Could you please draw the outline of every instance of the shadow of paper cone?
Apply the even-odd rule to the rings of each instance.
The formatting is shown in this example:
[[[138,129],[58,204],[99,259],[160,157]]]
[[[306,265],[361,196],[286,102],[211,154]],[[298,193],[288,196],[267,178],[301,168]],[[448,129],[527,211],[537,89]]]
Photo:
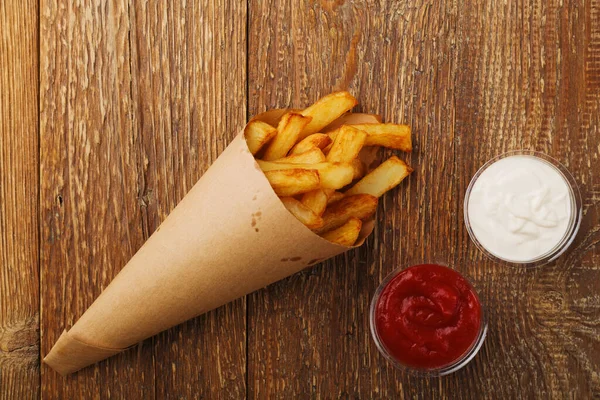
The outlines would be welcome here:
[[[287,211],[272,189],[247,147],[244,136],[240,133],[135,255],[69,331],[65,330],[43,361],[61,374],[68,374],[120,352],[146,338],[293,274],[310,265],[344,252],[348,248],[328,242],[312,232]],[[373,223],[366,223],[358,244],[372,231]],[[356,115],[356,122],[377,122],[370,116]]]

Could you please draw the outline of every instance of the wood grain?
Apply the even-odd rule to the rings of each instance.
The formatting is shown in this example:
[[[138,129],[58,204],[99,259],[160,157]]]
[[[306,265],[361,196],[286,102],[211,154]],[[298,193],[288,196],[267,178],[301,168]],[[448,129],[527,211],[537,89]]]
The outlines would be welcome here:
[[[62,331],[72,325],[107,285],[145,240],[139,185],[143,178],[141,134],[134,124],[133,109],[129,4],[123,1],[105,2],[56,2],[50,0],[41,2],[41,85],[40,89],[41,207],[41,306],[42,356],[46,355]],[[64,379],[46,365],[42,365],[42,390],[44,398],[151,398],[154,394],[155,379],[151,341]]]
[[[142,147],[138,153],[142,157],[143,173],[139,189],[145,235],[151,234],[206,170],[246,123],[246,2],[218,1],[214,2],[194,1],[152,2],[136,1],[132,8],[133,71],[134,123],[140,134]],[[241,398],[245,396],[246,344],[246,307],[244,298],[159,335],[154,341],[155,395],[157,399],[178,398]]]
[[[203,1],[105,0],[99,2],[42,0],[16,6],[0,1],[0,337],[0,398],[245,398],[591,398],[600,396],[600,246],[600,0],[364,1],[353,0]],[[411,155],[398,153],[416,170],[407,182],[382,199],[376,231],[364,246],[163,333],[118,356],[64,379],[38,362],[63,330],[80,316],[227,145],[249,116],[270,108],[307,105],[322,95],[337,89],[350,89],[360,101],[359,111],[382,114],[384,120],[411,124],[416,148]],[[462,201],[471,177],[486,160],[505,151],[521,148],[543,151],[564,163],[580,183],[584,220],[574,245],[555,264],[535,270],[501,268],[485,258],[471,242],[463,224]],[[490,333],[479,355],[462,371],[440,379],[416,379],[393,369],[376,351],[367,327],[370,298],[384,276],[398,266],[431,261],[448,263],[473,279],[487,306]]]
[[[0,399],[30,399],[39,397],[39,280],[38,199],[39,177],[38,112],[38,25],[37,2],[26,1],[18,5],[7,2],[0,2],[0,134]]]
[[[598,189],[600,141],[598,110],[600,105],[600,1],[567,1],[489,2],[466,8],[460,14],[458,40],[461,73],[457,78],[457,127],[458,139],[457,163],[467,168],[458,181],[461,193],[466,190],[468,179],[487,159],[503,152],[521,148],[538,150],[554,157],[566,165],[581,185],[585,218],[572,250],[552,265],[538,270],[513,269],[504,271],[483,257],[470,242],[462,225],[460,235],[466,246],[461,247],[460,259],[472,260],[471,271],[488,300],[490,312],[490,334],[483,352],[478,380],[490,395],[501,397],[591,398],[600,394],[600,378],[597,373],[600,362],[600,300],[598,296],[600,225]]]
[[[42,282],[59,282],[43,292],[44,354],[65,325],[73,323],[175,206],[244,124],[246,119],[245,80],[245,3],[231,4],[227,2],[215,4],[177,2],[167,3],[138,1],[103,4],[99,9],[89,3],[75,8],[49,3],[43,4],[42,30],[53,39],[41,52],[48,55],[42,67],[42,103],[45,108],[42,119],[42,219],[49,221],[43,232],[42,263]],[[137,348],[64,380],[45,367],[42,378],[45,395],[58,398],[99,397],[132,398],[211,397],[222,392],[236,398],[245,395],[245,303],[243,299],[140,344]],[[63,72],[56,69],[56,64],[68,66]],[[57,39],[65,35],[69,38],[65,43]]]

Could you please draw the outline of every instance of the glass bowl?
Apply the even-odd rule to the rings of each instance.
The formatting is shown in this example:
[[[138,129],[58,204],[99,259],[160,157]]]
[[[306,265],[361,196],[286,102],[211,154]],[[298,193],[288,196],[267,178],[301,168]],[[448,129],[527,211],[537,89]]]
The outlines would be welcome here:
[[[369,317],[370,329],[371,335],[379,352],[396,368],[415,376],[428,377],[438,377],[450,374],[457,371],[465,366],[476,356],[483,344],[487,334],[488,328],[487,318],[484,305],[472,282],[466,277],[455,270],[451,269],[463,278],[470,286],[473,292],[477,296],[480,306],[480,325],[478,333],[475,339],[468,349],[458,358],[449,364],[438,368],[431,368],[423,369],[405,364],[393,356],[388,350],[378,334],[376,323],[376,309],[381,294],[388,284],[400,273],[412,267],[425,264],[416,264],[409,267],[400,267],[391,272],[381,283],[374,294],[370,306]],[[435,263],[435,265],[450,269],[449,267],[441,263]]]
[[[577,233],[580,227],[582,218],[582,201],[578,186],[575,180],[568,170],[558,161],[547,155],[539,152],[526,150],[517,150],[504,153],[490,160],[479,169],[472,179],[467,189],[464,201],[464,221],[470,237],[480,251],[498,264],[505,265],[536,267],[544,265],[554,261],[567,250],[574,240]],[[486,169],[499,160],[509,157],[520,155],[531,156],[545,162],[556,169],[561,175],[570,190],[571,212],[565,233],[561,240],[549,251],[529,260],[523,261],[510,260],[493,253],[484,246],[478,239],[473,229],[469,214],[469,202],[473,188],[478,179]]]

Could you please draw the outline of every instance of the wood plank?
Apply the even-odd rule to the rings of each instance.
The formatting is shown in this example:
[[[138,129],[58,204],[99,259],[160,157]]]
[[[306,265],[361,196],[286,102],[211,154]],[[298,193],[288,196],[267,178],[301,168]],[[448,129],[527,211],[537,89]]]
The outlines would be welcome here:
[[[136,101],[133,114],[136,130],[140,132],[142,150],[138,154],[144,167],[139,195],[143,202],[141,207],[145,233],[150,234],[177,204],[244,125],[246,118],[246,3],[241,1],[221,1],[214,2],[194,1],[152,2],[136,1],[132,8],[132,88]],[[175,398],[243,398],[246,392],[245,378],[246,360],[246,299],[241,299],[159,335],[154,341],[155,351],[156,397],[160,399]]]
[[[39,274],[38,203],[39,177],[38,93],[39,84],[38,31],[38,2],[28,0],[17,5],[11,2],[0,2],[0,25],[2,29],[0,40],[0,122],[0,348],[0,399],[38,399],[40,391],[39,376]]]
[[[415,150],[412,155],[398,154],[417,171],[400,189],[384,197],[379,213],[376,231],[362,248],[294,276],[249,297],[248,380],[249,398],[410,398],[415,397],[434,398],[449,394],[453,388],[445,381],[411,378],[396,371],[378,353],[370,337],[368,325],[368,308],[371,297],[381,279],[396,267],[426,261],[454,261],[457,246],[458,196],[453,176],[457,168],[454,162],[454,82],[457,58],[454,35],[457,17],[456,2],[381,1],[376,3],[355,1],[285,2],[274,8],[269,2],[251,1],[249,11],[249,114],[273,107],[303,106],[334,89],[348,88],[358,97],[361,111],[381,113],[385,121],[409,123],[414,129]],[[470,366],[462,376],[474,376],[475,367]]]
[[[45,0],[40,3],[41,63],[40,112],[41,160],[41,308],[42,356],[46,355],[64,328],[71,326],[101,292],[144,241],[142,202],[142,187],[144,166],[141,161],[142,137],[133,120],[134,100],[132,93],[130,28],[130,4],[124,1],[96,2],[65,2]],[[42,366],[42,391],[45,398],[71,399],[86,398],[139,398],[150,399],[154,397],[154,371],[152,345],[150,341],[107,361],[64,378],[46,366]]]
[[[487,297],[490,310],[490,333],[483,351],[476,361],[478,373],[471,384],[472,390],[501,398],[532,397],[563,398],[591,398],[600,395],[600,379],[597,373],[600,362],[600,305],[597,294],[597,283],[600,278],[600,165],[599,156],[600,64],[600,2],[595,0],[503,1],[488,0],[460,7],[457,38],[459,55],[456,104],[457,162],[465,168],[458,181],[459,193],[463,193],[476,169],[490,158],[508,150],[524,148],[537,150],[551,155],[566,165],[581,184],[585,217],[579,234],[570,251],[553,265],[538,270],[500,269],[481,255],[469,241],[464,227],[460,225],[461,249],[459,258],[470,261],[470,271]]]
[[[362,249],[323,264],[167,332],[115,358],[65,379],[42,366],[42,391],[49,398],[150,398],[239,397],[324,398],[466,397],[475,393],[488,397],[592,397],[600,395],[599,311],[597,291],[600,233],[600,131],[600,4],[599,0],[444,2],[282,1],[275,5],[261,1],[216,3],[113,1],[96,5],[73,5],[45,0],[41,2],[41,203],[42,354],[47,353],[65,325],[75,321],[218,155],[245,120],[245,22],[248,13],[248,106],[250,115],[272,107],[303,106],[334,89],[348,88],[360,98],[362,111],[383,113],[384,119],[412,124],[416,143],[413,155],[399,154],[417,170],[405,186],[382,200],[377,230]],[[12,177],[37,181],[37,133],[31,136],[37,93],[28,85],[13,82],[36,82],[36,67],[27,63],[38,39],[23,34],[5,5],[0,5],[0,21],[13,21],[11,35],[29,46],[1,46],[1,61],[7,48],[19,67],[0,71],[1,85],[12,90],[0,93],[2,268],[0,306],[0,394],[7,386],[11,397],[37,397],[40,388],[29,384],[39,374],[36,340],[37,241],[37,187],[20,187]],[[471,176],[489,158],[505,150],[523,147],[543,151],[565,162],[582,185],[585,220],[573,249],[556,264],[539,270],[499,269],[473,247],[462,223],[461,203]],[[396,371],[380,357],[368,333],[368,303],[378,283],[393,268],[423,261],[448,262],[474,278],[490,310],[490,335],[480,355],[463,371],[443,379],[415,379]],[[35,15],[19,13],[26,26],[35,29]],[[243,379],[247,361],[248,387]],[[246,359],[246,302],[248,315]]]

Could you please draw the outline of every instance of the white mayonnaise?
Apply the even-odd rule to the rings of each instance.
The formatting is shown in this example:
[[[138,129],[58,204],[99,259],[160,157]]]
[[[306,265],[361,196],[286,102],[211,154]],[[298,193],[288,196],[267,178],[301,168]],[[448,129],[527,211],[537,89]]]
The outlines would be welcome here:
[[[568,183],[558,169],[551,164],[538,157],[526,155],[514,155],[498,160],[485,169],[474,183],[468,201],[467,213],[472,232],[483,247],[497,257],[509,262],[529,262],[540,258],[555,248],[564,238],[569,228],[572,211],[573,193]]]

